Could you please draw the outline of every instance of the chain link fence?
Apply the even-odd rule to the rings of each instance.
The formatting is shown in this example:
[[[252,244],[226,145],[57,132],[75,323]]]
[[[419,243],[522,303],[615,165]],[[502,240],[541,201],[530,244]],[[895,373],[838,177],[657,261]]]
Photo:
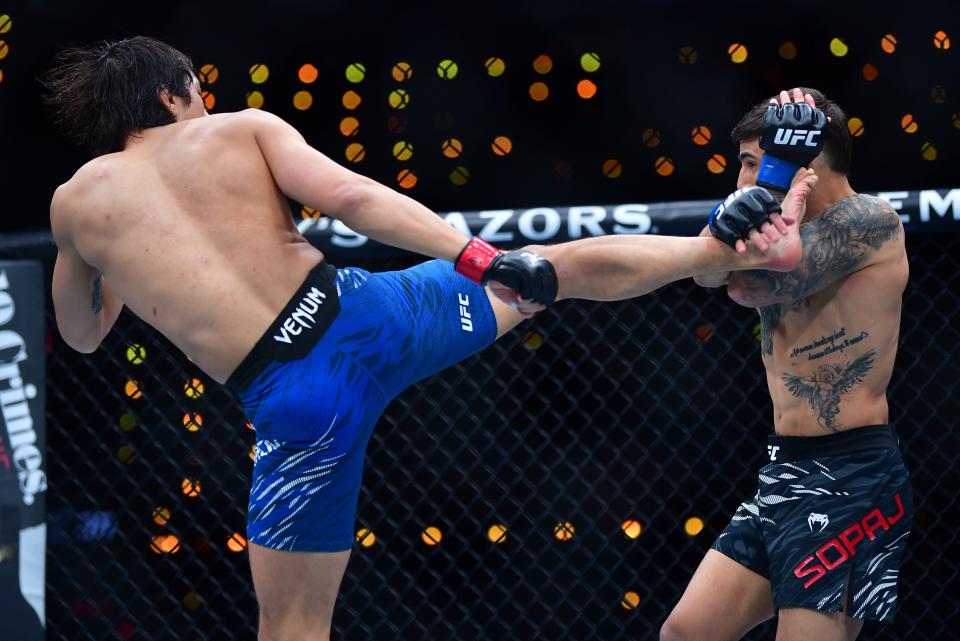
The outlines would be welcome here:
[[[653,639],[699,562],[741,500],[752,495],[771,425],[771,409],[759,356],[756,314],[687,281],[632,301],[604,305],[570,300],[526,323],[480,354],[406,391],[385,413],[370,443],[358,516],[358,537],[334,619],[335,639],[498,639],[576,640]],[[51,311],[48,350],[49,536],[47,638],[66,641],[121,639],[204,641],[256,638],[257,610],[245,554],[245,516],[254,436],[233,398],[145,324],[125,312],[96,354],[78,355],[59,341]],[[891,628],[867,624],[861,639],[951,638],[958,626],[957,553],[959,432],[960,235],[908,237],[912,271],[904,306],[901,346],[890,392],[891,409],[913,477],[917,511],[902,575],[900,614]],[[372,271],[407,266],[396,261],[358,264]],[[748,639],[773,639],[772,621],[750,634]]]

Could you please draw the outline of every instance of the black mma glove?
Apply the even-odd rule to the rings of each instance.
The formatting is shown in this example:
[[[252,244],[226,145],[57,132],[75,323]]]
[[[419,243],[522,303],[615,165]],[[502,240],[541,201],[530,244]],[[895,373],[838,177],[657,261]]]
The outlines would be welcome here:
[[[479,237],[474,237],[464,248],[455,261],[455,270],[475,282],[485,286],[489,280],[495,280],[515,291],[523,298],[545,305],[553,304],[558,292],[558,281],[555,269],[549,261],[535,253],[523,250],[504,252],[494,247]]]
[[[709,229],[713,236],[734,248],[737,240],[747,241],[749,233],[752,229],[760,230],[764,223],[769,222],[770,215],[782,212],[782,208],[773,195],[762,187],[748,187],[734,192],[724,201],[718,204],[710,214]]]
[[[763,132],[759,145],[764,151],[756,185],[786,192],[799,167],[806,167],[821,152],[823,145],[823,129],[829,120],[821,110],[813,108],[804,102],[781,105],[770,104],[764,118]]]

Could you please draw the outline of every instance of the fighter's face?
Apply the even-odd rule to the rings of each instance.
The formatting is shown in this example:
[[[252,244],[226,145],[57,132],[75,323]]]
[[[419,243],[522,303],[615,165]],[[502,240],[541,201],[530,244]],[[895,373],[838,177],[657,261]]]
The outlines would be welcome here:
[[[760,160],[763,154],[763,150],[759,146],[759,139],[755,139],[747,141],[741,142],[738,157],[740,164],[740,169],[737,182],[737,188],[741,189],[748,186],[755,186],[760,165]]]

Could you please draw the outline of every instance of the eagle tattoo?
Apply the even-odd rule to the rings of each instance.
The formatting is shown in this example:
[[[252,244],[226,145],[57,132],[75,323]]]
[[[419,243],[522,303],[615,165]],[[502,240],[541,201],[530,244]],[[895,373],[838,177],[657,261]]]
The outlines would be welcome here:
[[[872,350],[850,363],[846,361],[821,366],[811,375],[806,377],[784,374],[782,378],[788,391],[795,397],[806,399],[817,415],[818,423],[829,432],[837,432],[840,427],[835,420],[840,411],[839,405],[843,395],[862,382],[867,374],[873,368],[876,351]]]

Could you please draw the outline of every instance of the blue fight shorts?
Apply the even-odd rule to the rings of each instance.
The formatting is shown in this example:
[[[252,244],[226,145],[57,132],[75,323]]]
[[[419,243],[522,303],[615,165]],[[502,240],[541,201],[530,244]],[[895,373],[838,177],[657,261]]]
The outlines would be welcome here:
[[[336,269],[324,263],[318,265],[226,383],[238,397],[256,432],[254,474],[249,500],[247,536],[251,542],[276,550],[326,552],[350,550],[365,451],[374,426],[389,402],[409,386],[460,361],[491,344],[497,336],[496,318],[484,288],[455,272],[451,263],[436,259],[402,271],[374,273],[352,268]]]
[[[894,432],[889,425],[860,427],[829,435],[810,437],[768,437],[769,463],[759,471],[759,487],[754,499],[741,504],[713,548],[771,581],[775,611],[789,606],[828,612],[842,612],[851,617],[890,623],[896,611],[900,565],[910,532],[913,510],[910,480]]]

